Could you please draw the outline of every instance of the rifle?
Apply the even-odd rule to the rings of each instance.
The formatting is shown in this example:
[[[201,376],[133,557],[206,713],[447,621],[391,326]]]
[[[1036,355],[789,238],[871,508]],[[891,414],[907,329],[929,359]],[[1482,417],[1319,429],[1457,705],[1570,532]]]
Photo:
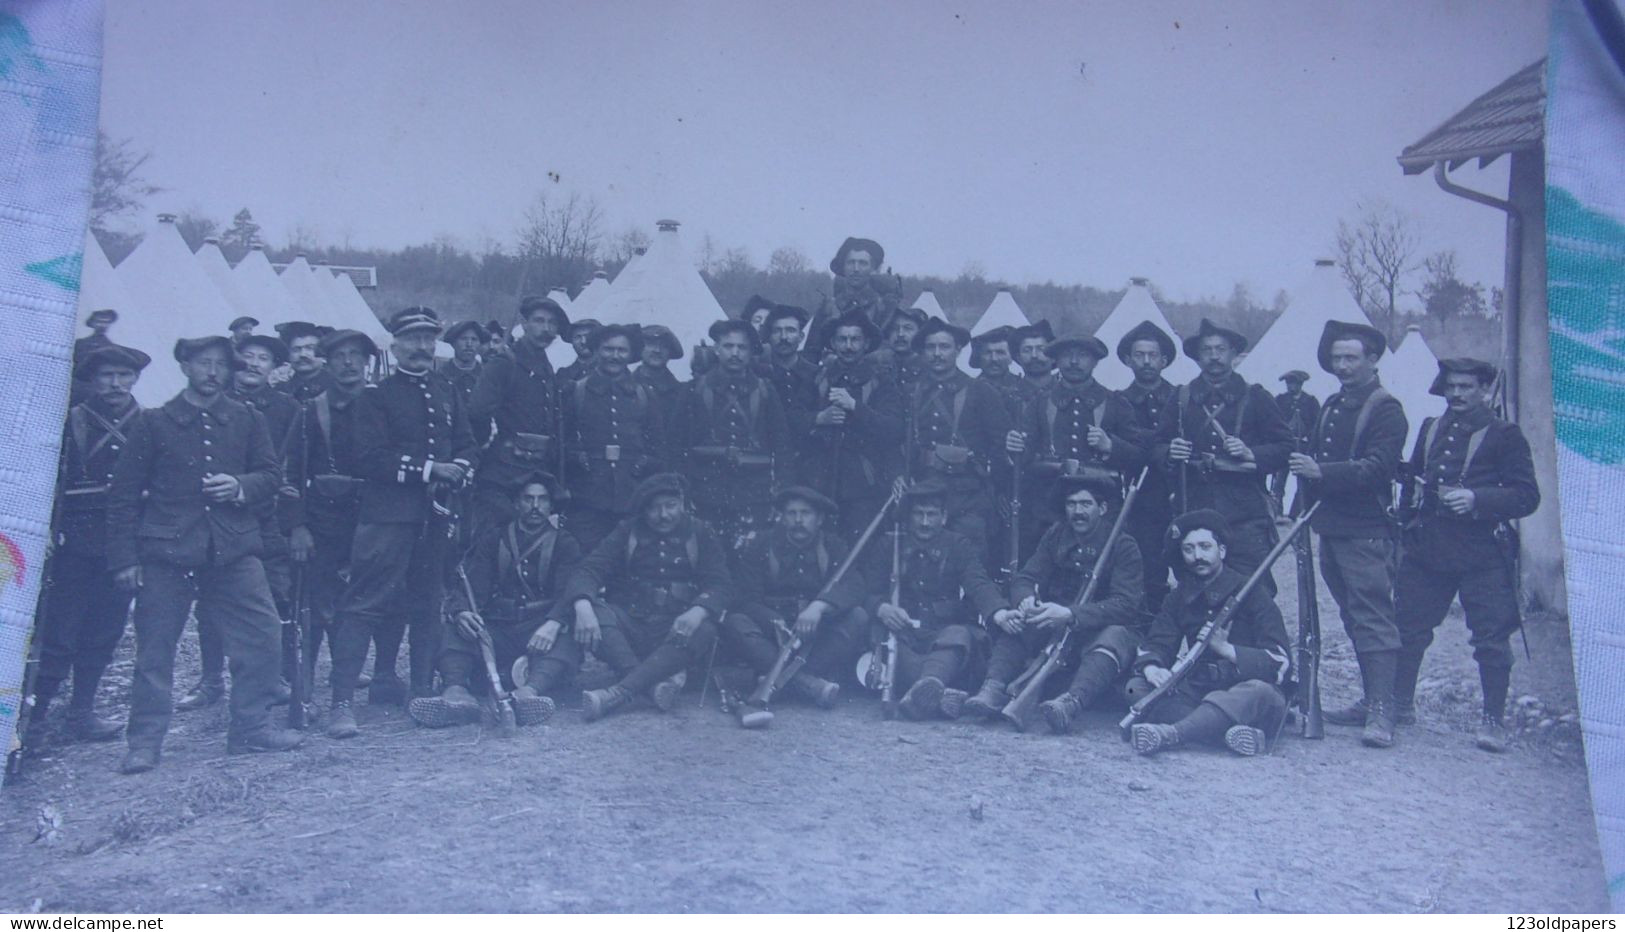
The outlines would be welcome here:
[[[306,568],[302,563],[294,566],[294,618],[281,620],[282,644],[285,662],[289,665],[291,694],[287,718],[288,728],[302,730],[307,727],[308,721],[310,690],[304,675],[307,664],[304,658],[311,618],[306,580]]]
[[[804,642],[791,631],[789,635],[770,669],[747,700],[750,704],[766,707],[774,693],[788,683],[806,662],[799,652]],[[812,601],[817,601],[825,597],[850,569],[858,556],[865,548],[898,497],[896,489],[891,495],[840,563]],[[784,625],[779,624],[782,633]]]
[[[879,681],[883,718],[894,719],[897,714],[897,699],[895,693],[895,685],[898,644],[895,632],[888,629],[882,647],[884,655],[880,662]],[[894,522],[892,570],[890,602],[895,607],[900,607],[900,586],[902,522],[900,518]]]
[[[516,732],[517,723],[512,696],[503,688],[495,659],[492,641],[489,633],[482,624],[478,638],[483,662],[491,690],[492,699],[497,708],[499,731],[505,737],[510,737]],[[456,566],[456,571],[471,610],[478,614],[478,604],[463,565],[460,561]]]
[[[1307,739],[1322,739],[1324,735],[1319,680],[1319,668],[1321,656],[1321,634],[1311,534],[1306,530],[1300,535],[1292,536],[1298,586],[1298,636],[1296,650],[1301,673],[1296,704],[1303,717],[1300,734]],[[1304,497],[1301,491],[1296,499],[1301,502]]]
[[[1032,710],[1039,703],[1044,685],[1066,655],[1075,628],[1069,624],[1054,638],[1011,685],[1016,694],[1000,713],[1013,723],[1019,731],[1025,731],[1031,719]],[[1075,612],[1088,604],[1096,589],[1114,545],[1124,530],[1126,518],[1147,475],[1148,465],[1141,472],[1129,488],[1118,514],[1087,579],[1080,586],[1080,590],[1072,604]]]
[[[1012,581],[1020,569],[1020,552],[1021,548],[1020,527],[1020,517],[1022,506],[1022,483],[1023,463],[1014,455],[1009,455],[1012,472],[1008,551],[1007,584]],[[1026,410],[1025,400],[1018,401],[1018,423],[1024,423]]]
[[[1128,713],[1118,724],[1125,741],[1130,735],[1130,730],[1152,705],[1174,689],[1197,663],[1208,648],[1219,631],[1228,630],[1242,601],[1259,584],[1295,537],[1306,529],[1309,521],[1320,505],[1317,501],[1308,507],[1304,514],[1295,520],[1281,540],[1275,544],[1260,564],[1241,586],[1229,597],[1216,615],[1207,621],[1197,633],[1195,643],[1174,662],[1168,679],[1132,705]]]

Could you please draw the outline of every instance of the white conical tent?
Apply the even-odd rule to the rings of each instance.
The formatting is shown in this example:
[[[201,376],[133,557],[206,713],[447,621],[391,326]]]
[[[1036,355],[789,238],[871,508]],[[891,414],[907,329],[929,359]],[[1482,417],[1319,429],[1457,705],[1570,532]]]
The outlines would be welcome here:
[[[119,314],[121,322],[127,327],[139,326],[142,318],[111,264],[93,234],[86,231],[80,277],[78,324],[82,324],[91,312],[98,310],[113,310]],[[116,343],[121,343],[119,326],[116,322],[110,337]]]
[[[908,307],[924,310],[928,316],[937,317],[946,317],[945,312],[932,291],[928,289],[921,293]]]
[[[1116,358],[1117,344],[1125,334],[1147,320],[1164,331],[1175,340],[1175,358],[1162,375],[1175,385],[1187,383],[1200,374],[1200,368],[1180,349],[1180,337],[1157,304],[1150,290],[1147,278],[1132,278],[1123,297],[1095,333],[1113,355],[1096,366],[1094,378],[1108,388],[1119,390],[1127,388],[1133,380],[1132,372]]]
[[[573,316],[573,303],[567,291],[562,287],[551,290],[547,296],[558,304],[565,312],[567,316]]]
[[[117,341],[148,353],[154,361],[144,372],[134,392],[140,404],[155,407],[169,400],[186,385],[172,354],[178,339],[226,334],[228,323],[237,314],[188,248],[175,225],[173,215],[164,214],[138,247],[116,269],[117,276],[136,308],[142,310],[138,319],[121,320]]]
[[[1286,389],[1279,377],[1288,370],[1301,369],[1311,376],[1304,389],[1322,402],[1339,388],[1338,380],[1318,365],[1318,345],[1325,324],[1331,320],[1371,325],[1371,321],[1349,292],[1333,260],[1318,260],[1312,272],[1302,285],[1292,291],[1289,305],[1238,366],[1236,371],[1250,382],[1260,383],[1274,394]]]
[[[597,308],[612,289],[607,274],[601,270],[594,273],[593,277],[573,301],[572,319],[579,317],[597,319]]]
[[[1398,347],[1379,362],[1378,370],[1384,387],[1402,403],[1409,423],[1409,432],[1404,450],[1408,457],[1424,418],[1442,413],[1444,405],[1442,399],[1427,392],[1437,373],[1438,359],[1426,343],[1418,326],[1412,325]]]
[[[338,303],[347,308],[344,319],[351,322],[346,325],[372,337],[381,349],[386,347],[389,341],[388,332],[349,275],[344,273],[334,273],[332,286]]]
[[[660,221],[652,244],[636,266],[638,278],[624,287],[618,285],[589,314],[607,324],[661,324],[671,329],[684,349],[684,358],[670,362],[670,370],[680,379],[687,379],[693,348],[706,338],[710,324],[728,317],[701,276],[673,221]]]
[[[302,319],[302,313],[293,296],[282,282],[273,268],[262,246],[256,243],[232,271],[233,280],[241,294],[258,308],[252,315],[268,328],[279,322]]]
[[[334,316],[325,292],[315,277],[313,268],[304,254],[300,254],[279,273],[279,278],[299,309],[298,319],[318,324],[334,325],[329,318]]]
[[[1012,294],[1007,289],[1001,289],[970,331],[973,337],[1004,326],[1016,328],[1029,326],[1031,322],[1015,301]],[[968,346],[960,352],[957,362],[960,368],[969,371],[970,348]],[[921,298],[931,293],[926,291]],[[918,299],[914,306],[919,307]]]
[[[251,297],[240,289],[231,269],[219,247],[219,240],[209,236],[194,256],[205,272],[230,302],[236,314],[250,316],[263,320],[265,311]]]

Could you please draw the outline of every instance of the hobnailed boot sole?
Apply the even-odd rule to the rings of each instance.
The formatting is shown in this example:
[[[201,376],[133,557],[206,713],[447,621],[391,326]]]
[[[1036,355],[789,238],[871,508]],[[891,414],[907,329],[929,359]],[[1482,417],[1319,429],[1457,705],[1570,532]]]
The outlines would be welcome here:
[[[899,703],[899,710],[907,718],[914,720],[922,720],[928,717],[934,712],[940,713],[942,696],[945,687],[940,680],[933,677],[927,677],[913,684]]]
[[[556,705],[551,698],[544,696],[513,696],[512,699],[517,725],[524,726],[546,723],[556,711]]]
[[[1060,699],[1046,701],[1040,704],[1040,708],[1047,725],[1054,734],[1070,734],[1072,730],[1073,717]]]
[[[1257,756],[1267,751],[1267,737],[1261,729],[1246,725],[1235,725],[1228,729],[1224,736],[1224,742],[1227,748],[1239,755],[1246,756]]]
[[[477,723],[480,717],[480,710],[477,703],[468,705],[448,702],[443,697],[413,698],[407,705],[407,711],[410,717],[419,724],[431,728],[449,727]]]
[[[969,697],[969,693],[963,690],[952,688],[944,688],[939,703],[939,708],[943,716],[950,720],[958,720],[961,716],[965,703]]]
[[[1150,756],[1176,744],[1171,726],[1143,723],[1131,726],[1131,743],[1135,751],[1142,756]]]

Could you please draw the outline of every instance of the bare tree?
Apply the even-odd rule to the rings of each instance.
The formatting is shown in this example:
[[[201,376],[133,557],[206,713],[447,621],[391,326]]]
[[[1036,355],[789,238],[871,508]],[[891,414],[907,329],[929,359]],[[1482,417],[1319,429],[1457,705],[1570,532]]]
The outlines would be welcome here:
[[[1359,206],[1360,214],[1353,222],[1339,221],[1336,237],[1336,247],[1344,277],[1352,294],[1376,325],[1388,332],[1390,339],[1395,337],[1394,328],[1399,315],[1398,301],[1406,291],[1405,282],[1421,265],[1415,260],[1419,244],[1408,218],[1386,203],[1376,202]]]
[[[194,252],[201,247],[205,239],[218,234],[220,227],[217,221],[204,216],[198,208],[188,208],[179,214],[176,221],[177,229],[186,243]]]
[[[1485,316],[1488,312],[1484,286],[1480,284],[1469,284],[1460,279],[1457,268],[1457,257],[1454,250],[1445,250],[1427,257],[1423,264],[1426,277],[1419,294],[1424,303],[1424,310],[1429,315],[1448,320],[1462,315]]]
[[[586,280],[593,270],[602,238],[603,213],[595,199],[573,192],[562,198],[551,192],[543,191],[538,193],[525,213],[523,222],[517,232],[518,257],[523,261],[520,292],[563,286]]]
[[[634,224],[627,227],[617,236],[610,250],[609,260],[623,265],[649,247],[651,240],[643,228]]]
[[[140,210],[148,197],[164,189],[145,180],[141,173],[151,156],[151,151],[136,151],[132,139],[115,139],[98,130],[95,164],[92,181],[92,199],[90,211],[90,226],[97,231],[107,231],[112,223]]]
[[[791,246],[783,246],[773,251],[769,260],[769,270],[772,274],[779,275],[799,274],[807,270],[809,266],[809,258],[800,250]]]
[[[707,273],[715,273],[717,269],[718,256],[720,249],[715,239],[710,232],[705,232],[702,237],[699,245],[695,253],[695,258],[701,270]]]

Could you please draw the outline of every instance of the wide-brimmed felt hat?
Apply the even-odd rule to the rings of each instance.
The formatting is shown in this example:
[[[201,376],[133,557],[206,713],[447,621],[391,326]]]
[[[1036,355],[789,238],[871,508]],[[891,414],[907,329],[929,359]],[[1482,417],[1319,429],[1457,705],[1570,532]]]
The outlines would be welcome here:
[[[1116,349],[1117,357],[1126,364],[1128,364],[1134,343],[1147,340],[1155,342],[1160,348],[1165,360],[1163,365],[1165,369],[1175,361],[1177,349],[1173,336],[1149,320],[1145,320],[1136,325],[1125,334],[1119,341]]]
[[[797,320],[799,326],[804,328],[810,319],[811,315],[806,309],[798,306],[782,304],[774,304],[768,315],[764,324],[764,329],[770,330],[778,320],[789,317]]]
[[[872,265],[875,270],[879,270],[884,260],[884,250],[877,242],[871,239],[855,237],[848,237],[843,243],[829,264],[831,272],[838,277],[844,275],[844,263],[849,253],[855,250],[860,250],[869,253],[872,258]]]
[[[642,336],[646,347],[651,344],[660,344],[665,350],[669,359],[680,359],[684,357],[684,349],[679,339],[670,328],[663,325],[643,325],[642,330]]]
[[[1334,320],[1328,320],[1325,324],[1317,348],[1317,357],[1319,364],[1324,371],[1331,372],[1331,350],[1333,342],[1355,339],[1360,340],[1368,354],[1374,353],[1380,357],[1387,349],[1387,338],[1380,330],[1367,324]]]
[[[1478,378],[1481,384],[1488,385],[1494,382],[1498,374],[1498,368],[1486,361],[1470,357],[1454,357],[1439,360],[1437,374],[1429,389],[1430,394],[1442,397],[1445,393],[1445,382],[1448,375],[1453,372],[1471,374]]]
[[[1184,353],[1192,359],[1198,359],[1200,343],[1206,338],[1217,335],[1223,337],[1237,354],[1245,351],[1249,345],[1247,338],[1237,331],[1217,324],[1210,319],[1203,318],[1197,333],[1185,338],[1182,345]]]
[[[340,346],[351,341],[360,343],[365,349],[369,356],[377,357],[380,352],[376,342],[368,335],[360,331],[351,329],[342,329],[332,331],[322,336],[321,341],[318,346],[318,353],[324,357],[332,354]]]
[[[1294,369],[1286,372],[1279,376],[1278,380],[1291,384],[1301,384],[1307,381],[1310,377],[1309,373],[1300,369]]]
[[[748,320],[757,310],[767,309],[770,313],[778,305],[759,294],[754,294],[748,299],[740,313],[739,318]]]
[[[1055,335],[1052,327],[1048,320],[1042,320],[1025,326],[1015,328],[1011,331],[1009,341],[1013,353],[1019,350],[1019,344],[1027,340],[1036,338],[1041,339],[1047,345],[1055,340]]]
[[[1075,336],[1054,340],[1045,346],[1045,355],[1052,359],[1058,359],[1061,352],[1072,349],[1080,349],[1093,356],[1098,360],[1103,360],[1108,355],[1108,351],[1103,341],[1093,336]]]
[[[240,316],[232,320],[228,326],[228,331],[236,329],[241,326],[258,326],[261,322],[254,317],[253,316]]]
[[[632,354],[634,358],[641,356],[643,341],[643,335],[642,328],[636,324],[613,324],[599,327],[590,334],[587,339],[589,348],[595,352],[604,340],[617,336],[625,337],[629,341]]]
[[[549,297],[541,295],[531,295],[523,298],[520,303],[518,313],[521,318],[527,319],[539,310],[544,310],[554,315],[558,331],[562,333],[570,330],[571,322],[566,311],[557,301]]]
[[[920,325],[920,329],[913,339],[912,344],[916,349],[922,347],[929,336],[938,333],[945,333],[950,335],[958,347],[963,348],[971,342],[971,336],[969,330],[951,323],[942,318],[928,318]]]
[[[321,337],[320,329],[315,323],[304,321],[289,321],[274,325],[274,329],[279,337],[286,343],[291,344],[294,340],[306,337]]]
[[[173,350],[173,356],[177,362],[185,363],[193,356],[203,351],[217,346],[225,350],[229,359],[235,364],[236,360],[234,345],[229,337],[222,335],[211,335],[197,338],[181,338],[176,341]]]
[[[139,373],[151,362],[150,356],[140,350],[115,344],[109,344],[97,348],[85,354],[74,368],[73,378],[81,381],[90,379],[103,366],[127,367]]]
[[[109,308],[101,308],[92,311],[88,314],[85,321],[87,325],[92,324],[102,319],[107,319],[109,323],[113,323],[117,322],[119,314],[114,310]]]
[[[574,340],[576,336],[584,331],[590,333],[605,326],[598,319],[588,318],[583,318],[573,322],[573,323],[566,331],[569,340]]]
[[[239,355],[246,349],[257,346],[272,354],[275,366],[281,366],[289,360],[290,352],[286,344],[279,338],[265,334],[252,334],[242,339],[236,343],[236,351]]]
[[[1099,503],[1111,504],[1121,498],[1122,492],[1119,480],[1114,476],[1101,472],[1097,473],[1092,471],[1071,475],[1061,475],[1054,480],[1053,492],[1056,507],[1063,510],[1065,500],[1077,491],[1088,489]]]
[[[840,328],[847,327],[859,327],[865,336],[868,348],[872,349],[879,345],[883,339],[882,333],[869,317],[860,309],[853,309],[834,319],[829,325],[828,332],[831,339]]]
[[[828,518],[838,513],[838,507],[830,498],[807,486],[796,485],[779,489],[773,496],[772,503],[775,508],[783,508],[789,501],[796,500],[805,501]]]
[[[414,306],[397,311],[390,319],[387,328],[393,336],[400,336],[406,333],[418,331],[431,331],[438,335],[441,331],[443,326],[437,313],[431,308],[423,306]]]
[[[925,310],[918,308],[904,308],[900,307],[887,317],[880,329],[883,335],[888,333],[894,329],[899,320],[906,319],[914,321],[918,327],[923,328],[930,318]]]
[[[473,331],[479,339],[483,341],[489,338],[489,334],[484,325],[474,320],[463,320],[450,325],[440,336],[440,341],[449,345],[454,343],[463,335]]]

